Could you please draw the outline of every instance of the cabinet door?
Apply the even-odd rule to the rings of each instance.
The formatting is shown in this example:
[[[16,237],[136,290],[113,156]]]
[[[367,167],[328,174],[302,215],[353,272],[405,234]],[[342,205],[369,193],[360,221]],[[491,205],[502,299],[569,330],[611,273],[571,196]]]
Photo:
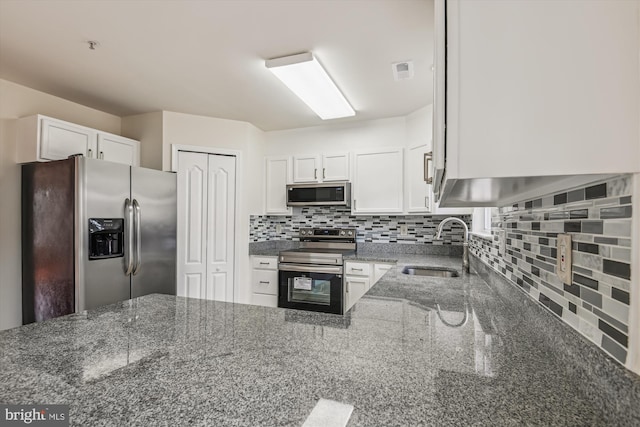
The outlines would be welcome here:
[[[75,154],[81,154],[90,158],[95,157],[96,147],[96,132],[91,129],[73,125],[62,121],[47,119],[42,119],[41,123],[40,160],[56,160],[65,159],[69,156]]]
[[[315,155],[308,155],[306,156],[295,156],[293,159],[293,182],[299,183],[310,182],[317,182],[320,180],[319,173],[319,158]]]
[[[321,177],[324,182],[331,181],[348,181],[350,177],[349,174],[349,164],[350,162],[349,153],[335,153],[333,154],[324,154],[322,157],[322,172]]]
[[[269,157],[266,159],[265,196],[265,210],[266,214],[291,214],[291,208],[286,206],[286,186],[291,180],[290,157]]]
[[[346,262],[345,265],[345,274],[350,275],[363,276],[370,277],[370,263],[352,262]]]
[[[139,166],[139,142],[120,136],[102,133],[98,133],[98,158],[103,160],[135,166]]]
[[[352,212],[356,214],[375,213],[401,213],[403,209],[403,148],[392,147],[394,148],[355,152],[354,157],[353,201]]]
[[[366,293],[370,286],[370,279],[367,277],[346,277],[345,282],[345,299],[346,303],[345,307],[345,311],[349,309]]]
[[[278,295],[278,271],[265,270],[253,269],[252,274],[252,287],[253,293],[271,295]]]
[[[372,285],[378,282],[385,273],[393,267],[393,264],[382,264],[376,263],[374,266],[374,276]]]
[[[425,166],[424,157],[429,148],[427,144],[423,144],[407,148],[406,165],[406,178],[407,182],[405,187],[407,203],[407,213],[427,213],[432,211],[432,186],[426,183],[424,179],[425,171]]]
[[[252,267],[255,269],[267,270],[271,270],[276,271],[278,263],[278,256],[252,256]]]
[[[430,174],[433,178],[433,193],[436,200],[440,197],[441,182],[445,171],[445,129],[446,125],[445,120],[446,72],[446,29],[445,0],[435,0],[434,5],[434,42],[433,107],[432,142],[433,157],[432,170]]]

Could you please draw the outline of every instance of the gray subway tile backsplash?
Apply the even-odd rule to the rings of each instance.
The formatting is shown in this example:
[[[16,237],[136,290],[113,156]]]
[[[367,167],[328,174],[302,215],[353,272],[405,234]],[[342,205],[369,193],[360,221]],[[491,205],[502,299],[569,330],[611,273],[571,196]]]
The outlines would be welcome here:
[[[545,196],[539,199],[525,200],[497,210],[492,220],[492,239],[471,236],[471,252],[495,270],[501,273],[557,316],[577,329],[623,365],[627,358],[631,263],[631,250],[632,181],[630,175],[622,175],[604,182]],[[562,284],[556,276],[557,233],[569,233],[572,237],[573,279],[571,284]],[[506,231],[506,255],[500,255],[498,234],[504,227]],[[590,337],[585,329],[579,326],[580,322],[593,324],[601,333]]]
[[[254,215],[250,216],[250,242],[256,242],[278,240],[298,240],[299,229],[305,227],[353,227],[357,229],[356,242],[361,243],[388,243],[411,244],[459,245],[463,243],[463,229],[460,225],[449,223],[443,229],[442,240],[436,241],[435,236],[437,225],[449,215],[352,215],[349,209],[329,206],[325,207],[314,207],[294,208],[292,216]],[[466,215],[457,216],[464,220],[471,229],[471,215]],[[407,228],[407,234],[401,234],[401,228],[405,224]],[[277,232],[277,225],[280,229],[280,233]]]
[[[606,183],[599,184],[585,188],[585,199],[588,200],[607,197],[607,188]]]
[[[602,348],[614,357],[614,358],[622,363],[626,360],[627,352],[626,348],[620,345],[606,335],[603,335],[602,340]]]
[[[607,259],[603,259],[603,273],[608,274],[625,279],[630,279],[630,264]]]

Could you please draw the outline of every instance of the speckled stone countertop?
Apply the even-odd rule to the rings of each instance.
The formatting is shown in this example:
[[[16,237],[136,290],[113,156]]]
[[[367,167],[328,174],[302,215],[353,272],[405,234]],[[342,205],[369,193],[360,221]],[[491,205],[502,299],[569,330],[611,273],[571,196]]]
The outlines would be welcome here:
[[[354,406],[348,426],[520,426],[524,425],[567,426],[639,425],[638,377],[604,359],[590,371],[561,347],[570,331],[512,286],[472,274],[450,279],[409,277],[398,272],[406,262],[416,264],[416,256],[397,255],[397,264],[345,316],[155,295],[151,295],[83,313],[0,332],[0,403],[71,404],[70,417],[73,425],[147,426],[151,425],[270,426],[301,426],[321,397]],[[422,263],[460,269],[460,258],[431,256]]]
[[[462,256],[462,246],[454,245],[414,244],[386,243],[375,243],[361,242],[357,244],[357,252],[346,257],[350,259],[365,261],[396,262],[400,256],[404,257],[414,255],[425,257],[437,255],[442,256]],[[255,242],[249,243],[249,254],[259,256],[278,256],[279,252],[284,250],[297,249],[301,242],[288,240],[273,240],[275,241]]]

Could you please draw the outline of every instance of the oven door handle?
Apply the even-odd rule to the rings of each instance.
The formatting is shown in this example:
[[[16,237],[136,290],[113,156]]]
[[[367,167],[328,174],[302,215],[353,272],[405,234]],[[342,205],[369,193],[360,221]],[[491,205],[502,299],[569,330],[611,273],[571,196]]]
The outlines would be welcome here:
[[[308,265],[281,264],[280,264],[279,267],[279,271],[305,272],[314,273],[340,274],[342,274],[343,270],[341,266],[335,266],[337,267],[330,266]]]
[[[280,256],[281,261],[285,261],[285,264],[292,263],[297,265],[304,264],[312,264],[329,265],[329,263],[341,265],[341,260],[337,259],[335,255],[321,256],[323,255],[309,256],[301,256],[297,257],[293,255],[287,255],[286,257]]]

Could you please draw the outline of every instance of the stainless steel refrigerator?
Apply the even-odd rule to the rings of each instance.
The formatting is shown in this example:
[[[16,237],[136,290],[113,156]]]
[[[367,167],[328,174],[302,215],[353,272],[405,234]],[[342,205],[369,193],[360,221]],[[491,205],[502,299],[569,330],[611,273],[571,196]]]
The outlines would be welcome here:
[[[176,174],[76,156],[66,160],[22,165],[23,324],[29,323],[76,312],[152,293],[176,294]]]

